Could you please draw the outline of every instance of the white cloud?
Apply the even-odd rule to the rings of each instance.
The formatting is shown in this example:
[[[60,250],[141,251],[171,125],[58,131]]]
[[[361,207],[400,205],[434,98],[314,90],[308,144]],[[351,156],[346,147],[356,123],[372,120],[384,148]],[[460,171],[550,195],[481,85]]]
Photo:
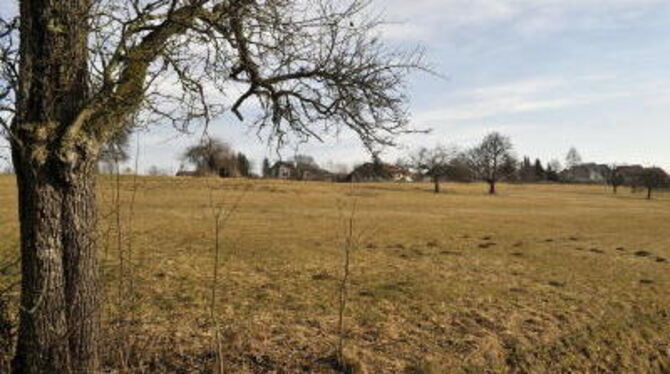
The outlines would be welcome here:
[[[505,22],[510,23],[511,29],[523,36],[533,36],[561,31],[569,28],[584,29],[621,27],[624,23],[641,17],[655,6],[663,4],[665,0],[412,0],[388,0],[379,5],[387,10],[387,18],[394,22],[385,28],[384,34],[388,39],[405,41],[410,40],[428,42],[449,37],[447,31],[486,27]]]
[[[412,119],[413,125],[418,128],[430,128],[459,125],[461,123],[508,121],[515,115],[543,113],[549,118],[555,110],[574,115],[576,109],[587,108],[621,99],[627,99],[629,103],[640,101],[651,107],[661,107],[670,100],[670,90],[662,87],[668,87],[657,81],[624,81],[614,76],[602,74],[600,75],[585,75],[567,80],[554,77],[538,77],[472,88],[458,93],[444,95],[439,105],[416,112]]]

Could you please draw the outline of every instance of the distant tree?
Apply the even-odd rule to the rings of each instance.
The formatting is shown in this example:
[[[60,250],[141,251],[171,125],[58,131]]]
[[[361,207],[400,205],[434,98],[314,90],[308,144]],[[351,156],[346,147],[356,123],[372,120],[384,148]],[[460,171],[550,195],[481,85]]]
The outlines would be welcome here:
[[[466,152],[459,152],[455,157],[450,160],[449,165],[448,173],[448,177],[451,181],[460,182],[470,182],[475,178],[469,164],[468,153]]]
[[[118,164],[128,161],[130,158],[130,140],[132,132],[132,127],[128,127],[123,129],[125,130],[119,132],[105,144],[101,148],[99,157],[99,161],[101,172],[110,174],[113,173]]]
[[[266,178],[270,177],[271,169],[270,162],[268,158],[264,158],[263,160],[262,167],[262,175],[265,179]]]
[[[297,168],[298,167],[319,167],[315,160],[312,156],[302,154],[298,154],[293,157],[293,161]]]
[[[237,169],[241,176],[244,177],[249,177],[251,174],[251,163],[247,157],[242,153],[238,153],[237,158]]]
[[[199,143],[188,148],[183,155],[183,160],[194,165],[198,174],[203,175],[211,175],[230,176],[233,172],[237,170],[237,162],[235,154],[231,147],[226,143],[218,139],[212,138],[207,138]]]
[[[440,193],[440,181],[448,176],[450,169],[450,163],[454,158],[458,152],[454,148],[450,148],[443,146],[437,146],[431,149],[429,149],[424,147],[419,149],[415,154],[411,155],[407,163],[411,167],[415,169],[423,175],[430,177],[434,184],[434,193]]]
[[[298,180],[305,180],[308,174],[316,170],[320,169],[320,167],[313,157],[308,155],[300,154],[296,154],[292,160],[294,164],[295,168],[296,176]]]
[[[497,132],[494,132],[487,135],[479,145],[469,151],[469,155],[468,159],[472,172],[480,179],[489,184],[489,194],[496,194],[496,185],[498,181],[511,175],[515,172],[516,166],[516,162],[512,153],[513,147],[510,138]]]
[[[540,159],[536,159],[535,161],[534,168],[535,179],[541,181],[546,179],[546,173]]]
[[[534,166],[532,164],[529,157],[526,156],[521,163],[519,169],[519,179],[523,182],[533,182],[537,180]]]
[[[613,192],[616,195],[618,191],[618,187],[624,184],[625,180],[624,176],[622,175],[621,170],[617,165],[614,164],[610,166],[609,176],[608,174],[607,179],[607,183],[612,186]]]
[[[547,181],[554,182],[559,182],[560,178],[559,173],[563,170],[562,166],[558,160],[554,159],[547,164],[546,175],[546,177]]]
[[[576,166],[582,164],[582,160],[581,156],[575,147],[571,147],[566,156],[566,168],[570,169],[571,168]]]
[[[651,201],[652,195],[652,190],[660,188],[667,187],[670,182],[667,173],[663,169],[656,167],[652,167],[650,168],[645,168],[640,177],[640,184],[647,189],[647,199]]]

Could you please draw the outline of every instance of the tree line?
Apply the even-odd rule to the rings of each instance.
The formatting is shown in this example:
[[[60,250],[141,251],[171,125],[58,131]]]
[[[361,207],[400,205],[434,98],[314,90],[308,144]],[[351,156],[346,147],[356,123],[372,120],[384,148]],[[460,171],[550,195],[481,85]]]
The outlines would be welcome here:
[[[401,173],[411,178],[396,178],[396,180],[431,181],[434,185],[434,192],[441,193],[443,182],[469,182],[480,181],[486,183],[490,194],[495,194],[497,184],[502,181],[513,183],[586,183],[610,185],[616,194],[620,186],[629,186],[634,191],[646,190],[649,199],[653,190],[670,187],[670,178],[663,169],[656,167],[644,167],[637,165],[626,165],[585,163],[575,147],[571,147],[565,157],[565,167],[556,158],[544,164],[539,158],[533,160],[529,157],[517,158],[511,138],[498,132],[491,132],[473,147],[462,149],[456,146],[437,145],[431,148],[421,147],[392,164],[384,163],[376,152],[370,162],[355,166],[350,174],[347,167],[340,164],[336,170],[324,170],[310,155],[298,154],[289,160],[272,163],[268,158],[263,158],[260,176],[250,171],[252,163],[244,154],[235,152],[227,143],[217,139],[209,139],[188,148],[181,158],[195,169],[180,175],[202,176],[215,175],[226,177],[254,177],[347,182],[351,181],[394,180],[393,173]],[[375,173],[369,178],[351,178],[354,173]]]

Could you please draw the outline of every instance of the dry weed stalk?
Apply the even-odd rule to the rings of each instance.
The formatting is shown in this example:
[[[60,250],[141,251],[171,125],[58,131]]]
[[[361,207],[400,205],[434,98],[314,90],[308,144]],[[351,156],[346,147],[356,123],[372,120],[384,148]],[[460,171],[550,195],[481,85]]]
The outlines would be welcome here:
[[[212,282],[210,288],[210,316],[211,322],[214,328],[214,344],[216,348],[216,373],[221,374],[225,372],[223,356],[223,347],[220,324],[216,313],[217,297],[217,292],[219,281],[219,267],[221,255],[221,237],[226,225],[234,214],[239,208],[246,194],[252,185],[247,185],[245,189],[241,192],[227,210],[223,203],[216,204],[214,200],[214,187],[207,183],[209,195],[209,207],[213,220],[214,242],[213,255],[214,261],[212,273]]]
[[[353,356],[348,356],[346,350],[347,336],[345,322],[345,315],[350,303],[349,297],[350,281],[352,275],[351,268],[353,261],[352,255],[368,237],[372,237],[379,227],[375,226],[370,226],[362,228],[356,228],[356,219],[359,212],[358,201],[356,197],[356,187],[352,182],[350,191],[346,194],[352,197],[351,205],[346,214],[346,204],[340,201],[338,204],[339,220],[343,225],[342,231],[343,235],[342,244],[342,277],[340,280],[338,290],[338,308],[337,343],[335,357],[338,369],[345,373],[359,374],[368,372],[362,362]]]
[[[357,210],[357,200],[353,200],[348,216],[344,217],[343,206],[339,207],[341,219],[345,222],[344,233],[344,237],[342,247],[343,256],[342,271],[342,277],[339,285],[338,320],[338,337],[336,357],[340,368],[346,372],[348,371],[351,364],[345,356],[345,351],[346,335],[344,319],[346,310],[348,303],[348,294],[351,271],[351,257],[352,251],[356,248],[360,238],[354,235],[355,227],[355,221]]]
[[[133,334],[130,321],[137,322],[134,313],[136,300],[132,253],[133,249],[133,237],[136,196],[140,186],[138,175],[139,171],[139,136],[138,134],[134,166],[134,172],[130,188],[131,194],[128,203],[128,214],[124,220],[123,213],[122,184],[119,159],[115,156],[114,167],[112,202],[113,208],[109,215],[114,220],[113,225],[109,225],[106,235],[109,241],[111,230],[115,231],[114,245],[117,251],[118,267],[117,278],[118,276],[116,312],[116,341],[118,365],[124,371],[129,370],[133,343]],[[106,253],[110,243],[106,243]]]

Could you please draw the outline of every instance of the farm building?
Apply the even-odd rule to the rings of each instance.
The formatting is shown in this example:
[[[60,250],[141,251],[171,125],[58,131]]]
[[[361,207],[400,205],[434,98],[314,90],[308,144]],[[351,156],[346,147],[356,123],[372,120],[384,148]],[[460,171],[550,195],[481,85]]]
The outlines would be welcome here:
[[[297,163],[281,161],[277,161],[269,170],[268,177],[276,179],[309,181],[332,181],[334,178],[333,174],[326,170],[320,168],[316,165],[312,164]]]
[[[410,171],[400,166],[379,162],[369,162],[358,166],[351,172],[347,178],[347,182],[378,182],[385,181],[406,182],[410,182],[414,181],[414,174]]]
[[[607,183],[611,170],[609,166],[601,164],[591,163],[587,163],[574,166],[560,173],[560,178],[562,181],[576,183]]]
[[[291,179],[295,179],[297,174],[295,165],[293,163],[282,161],[277,161],[269,170],[268,177],[276,179],[283,179],[287,180]]]

